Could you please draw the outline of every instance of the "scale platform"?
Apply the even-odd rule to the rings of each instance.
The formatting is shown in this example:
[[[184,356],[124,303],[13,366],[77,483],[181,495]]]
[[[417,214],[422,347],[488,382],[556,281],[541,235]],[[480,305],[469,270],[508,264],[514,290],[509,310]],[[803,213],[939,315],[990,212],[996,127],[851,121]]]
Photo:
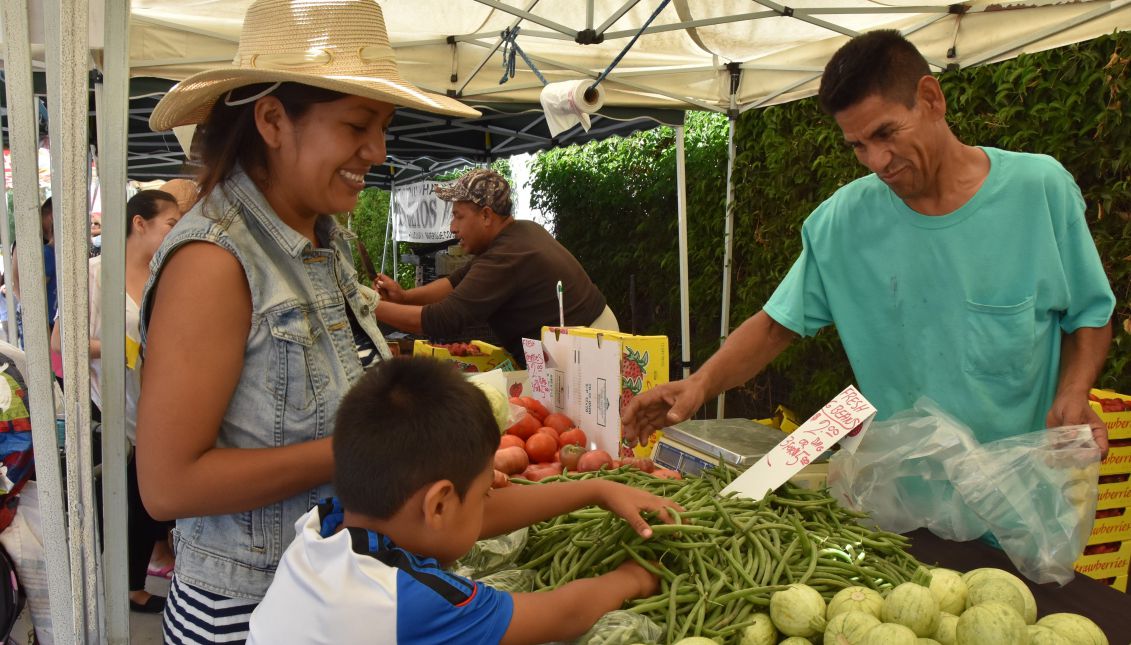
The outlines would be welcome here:
[[[665,428],[652,453],[652,460],[659,466],[693,476],[699,475],[703,470],[717,465],[720,459],[741,471],[753,465],[787,436],[783,431],[747,419],[722,419],[690,420]],[[828,464],[816,462],[805,467],[792,481],[797,484],[809,487],[823,487]]]

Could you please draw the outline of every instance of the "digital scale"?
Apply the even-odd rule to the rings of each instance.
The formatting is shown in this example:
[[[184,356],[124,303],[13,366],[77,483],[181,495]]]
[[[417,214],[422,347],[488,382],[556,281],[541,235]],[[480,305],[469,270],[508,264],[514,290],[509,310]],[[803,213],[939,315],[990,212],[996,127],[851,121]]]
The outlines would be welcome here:
[[[678,471],[688,476],[698,476],[703,470],[716,466],[720,460],[742,471],[753,465],[787,436],[781,430],[747,419],[722,419],[689,420],[663,429],[663,433],[653,449],[652,459],[658,466]],[[793,483],[812,488],[823,487],[827,472],[827,453],[790,479]]]

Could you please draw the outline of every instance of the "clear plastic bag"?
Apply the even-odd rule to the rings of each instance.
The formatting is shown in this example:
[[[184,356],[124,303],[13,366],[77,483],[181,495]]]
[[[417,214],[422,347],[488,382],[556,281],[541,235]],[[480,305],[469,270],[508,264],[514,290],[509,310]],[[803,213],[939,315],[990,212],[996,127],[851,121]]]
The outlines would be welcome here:
[[[1100,453],[1087,426],[1073,426],[1035,432],[980,445],[969,429],[926,399],[920,399],[912,409],[872,424],[853,451],[843,450],[830,460],[829,484],[833,496],[848,506],[869,513],[876,526],[902,533],[924,526],[944,539],[966,541],[991,532],[1019,571],[1034,582],[1067,584],[1074,575],[1073,564],[1083,550],[1094,519]]]
[[[660,642],[663,636],[663,630],[654,622],[643,615],[623,610],[616,610],[605,614],[584,634],[575,641],[575,645],[631,645],[637,643],[655,643]],[[567,645],[562,642],[554,645]]]
[[[454,574],[468,578],[478,579],[503,570],[513,568],[526,544],[529,528],[523,528],[511,533],[486,540],[477,541],[470,551],[452,565],[451,570]]]

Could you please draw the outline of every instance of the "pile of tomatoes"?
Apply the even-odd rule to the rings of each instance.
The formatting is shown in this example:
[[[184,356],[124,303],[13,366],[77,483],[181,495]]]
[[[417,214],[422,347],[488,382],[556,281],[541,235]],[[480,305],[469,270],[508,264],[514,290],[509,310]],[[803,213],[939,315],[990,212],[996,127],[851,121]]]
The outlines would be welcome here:
[[[630,458],[616,461],[606,450],[591,449],[586,435],[567,415],[547,410],[542,403],[529,396],[509,398],[512,404],[521,408],[523,412],[501,437],[494,461],[496,487],[508,485],[511,475],[531,481],[539,481],[547,477],[562,474],[563,469],[570,472],[585,472],[628,465],[649,473],[665,476],[671,471],[655,472],[655,464],[649,459]]]

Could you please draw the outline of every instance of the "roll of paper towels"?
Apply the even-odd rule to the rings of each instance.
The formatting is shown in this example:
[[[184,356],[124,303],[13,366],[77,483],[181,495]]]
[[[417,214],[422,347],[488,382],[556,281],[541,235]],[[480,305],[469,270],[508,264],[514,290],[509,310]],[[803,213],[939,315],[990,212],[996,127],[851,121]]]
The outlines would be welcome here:
[[[600,110],[604,103],[605,93],[603,86],[599,85],[589,96],[592,100],[586,100],[586,94],[592,84],[592,80],[575,80],[548,84],[542,90],[540,98],[551,136],[555,136],[580,122],[586,132],[591,126],[589,115]]]

